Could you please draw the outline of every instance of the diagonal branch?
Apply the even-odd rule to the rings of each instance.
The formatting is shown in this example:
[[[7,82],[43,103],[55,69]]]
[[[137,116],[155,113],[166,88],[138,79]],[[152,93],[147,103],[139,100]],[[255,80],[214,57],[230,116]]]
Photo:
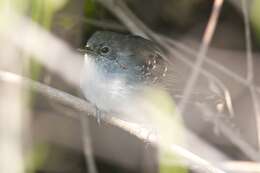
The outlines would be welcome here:
[[[190,97],[192,90],[193,86],[194,86],[199,75],[200,70],[205,58],[206,58],[206,54],[210,43],[214,33],[218,19],[223,2],[223,0],[215,0],[214,3],[212,12],[204,34],[197,58],[195,65],[195,68],[192,69],[191,75],[187,81],[186,87],[185,87],[184,91],[184,95],[183,99],[180,104],[180,112],[182,113],[185,109],[187,103]]]
[[[48,97],[53,100],[55,100],[63,104],[73,108],[78,111],[82,112],[84,115],[96,117],[95,110],[94,106],[85,101],[81,99],[64,92],[48,86],[32,80],[9,72],[0,71],[0,81],[20,84],[23,86],[38,92]],[[107,116],[103,116],[102,119],[104,122],[118,127],[122,129],[135,136],[144,142],[148,142],[154,145],[158,144],[157,143],[156,136],[149,130],[138,125],[126,122],[121,120],[114,117]],[[164,147],[168,147],[172,150],[169,150],[188,161],[188,166],[193,167],[204,172],[210,172],[223,173],[223,171],[212,164],[184,148],[175,144],[170,145],[172,146],[161,146]],[[81,118],[78,116],[74,116],[71,118]]]
[[[245,0],[241,0],[245,26],[245,31],[246,45],[246,49],[247,67],[247,80],[249,84],[249,88],[253,103],[253,108],[256,120],[257,131],[258,147],[259,149],[260,147],[260,113],[259,100],[258,100],[256,91],[254,85],[254,76],[253,61],[252,48],[251,41],[252,43],[251,36],[248,12],[248,4]]]
[[[252,146],[242,139],[242,138],[239,134],[235,132],[228,126],[226,122],[219,121],[221,120],[215,116],[214,112],[212,112],[207,106],[200,104],[202,105],[198,105],[201,109],[205,115],[209,116],[208,120],[212,122],[213,123],[217,123],[219,129],[225,137],[229,139],[234,145],[238,146],[241,151],[248,157],[252,160],[258,162],[260,161],[260,153],[254,149],[253,148]]]

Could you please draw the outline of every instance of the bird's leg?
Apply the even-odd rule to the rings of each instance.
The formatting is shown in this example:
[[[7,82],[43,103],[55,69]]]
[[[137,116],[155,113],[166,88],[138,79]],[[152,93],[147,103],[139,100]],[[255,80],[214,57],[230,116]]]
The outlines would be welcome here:
[[[102,113],[100,109],[96,106],[95,105],[96,112],[96,116],[98,125],[100,125],[101,118],[102,114],[101,116]]]

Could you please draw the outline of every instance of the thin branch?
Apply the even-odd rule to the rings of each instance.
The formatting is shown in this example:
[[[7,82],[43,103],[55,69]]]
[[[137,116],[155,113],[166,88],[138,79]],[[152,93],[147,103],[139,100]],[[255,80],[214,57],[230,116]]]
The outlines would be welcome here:
[[[221,80],[220,80],[215,76],[206,70],[202,68],[200,70],[202,74],[206,76],[213,81],[221,88],[224,93],[223,95],[225,99],[226,103],[226,105],[231,116],[234,116],[234,112],[233,108],[230,94],[228,88],[223,84]],[[182,58],[186,56],[184,55],[180,51],[176,50],[174,52],[176,58],[180,60],[191,67],[193,67],[193,63],[187,58]]]
[[[83,145],[85,158],[86,160],[86,164],[88,168],[88,172],[91,173],[98,173],[94,158],[91,140],[90,130],[89,125],[88,117],[84,115],[82,115],[81,114],[80,119],[82,130],[81,129],[82,133]]]
[[[124,21],[128,21],[129,22],[125,23],[128,29],[130,29],[131,32],[144,37],[147,38],[147,35],[144,33],[142,28],[143,24],[141,23],[136,23],[137,20],[132,20],[135,19],[135,15],[129,10],[122,0],[98,0],[98,1],[113,13],[124,23]]]
[[[195,68],[192,69],[191,75],[187,81],[186,88],[185,86],[184,92],[184,96],[180,104],[180,111],[181,113],[184,112],[186,105],[190,97],[192,90],[193,86],[194,86],[199,75],[200,70],[205,58],[206,58],[206,54],[213,35],[215,30],[218,19],[223,2],[223,0],[215,0],[214,3],[212,12],[203,37],[202,44],[201,44],[195,65]]]
[[[13,73],[2,71],[0,71],[0,80],[7,82],[14,83],[22,84],[22,85],[49,97],[50,99],[55,100],[59,102],[69,106],[81,112],[83,112],[90,116],[94,116],[95,118],[95,110],[93,106],[89,103],[79,98],[73,96],[67,93],[63,92],[59,90],[40,83],[24,77],[22,77]],[[77,118],[79,117],[75,117],[73,118]]]
[[[60,19],[60,20],[64,18],[68,18],[74,21],[76,21],[73,25],[68,28],[70,29],[77,26],[76,25],[80,22],[84,22],[82,23],[90,25],[104,29],[111,30],[119,31],[120,32],[124,32],[128,31],[127,28],[119,24],[114,22],[115,21],[107,20],[99,20],[92,18],[83,17],[78,15],[73,15],[69,14],[67,15],[61,15],[57,17]]]
[[[216,61],[210,58],[206,57],[205,62],[207,63],[218,70],[219,71],[235,80],[240,83],[246,86],[249,85],[247,80],[243,78],[229,69],[222,65]],[[176,41],[172,39],[170,39],[164,36],[162,36],[168,43],[174,46],[180,50],[184,51],[186,53],[190,54],[192,58],[195,58],[197,54],[196,51],[189,47],[185,45],[180,42]],[[260,93],[260,88],[256,86],[255,86],[258,93]],[[189,59],[188,61],[190,61]]]
[[[29,54],[34,55],[33,57],[37,59],[41,63],[45,65],[45,66],[58,74],[60,74],[65,80],[74,85],[77,85],[79,82],[79,78],[78,73],[79,75],[82,64],[83,59],[81,54],[75,52],[70,46],[60,39],[54,36],[50,33],[42,28],[34,22],[23,16],[19,16],[19,15],[15,13],[6,21],[5,26],[0,28],[0,36],[11,42],[13,44],[24,51]],[[17,28],[19,28],[19,32],[17,32]],[[61,67],[63,68],[56,68]]]
[[[244,18],[245,30],[246,47],[246,51],[247,65],[247,79],[250,84],[253,79],[254,79],[253,64],[252,48],[251,41],[251,36],[249,24],[248,7],[246,1],[247,0],[241,0],[243,13]]]
[[[7,173],[25,173],[25,165],[24,148],[24,144],[26,141],[24,137],[25,135],[29,135],[27,127],[29,123],[30,117],[29,118],[30,113],[26,104],[22,104],[25,99],[23,99],[24,89],[19,85],[11,85],[8,83],[0,82],[0,138],[0,172]],[[4,55],[8,57],[4,61],[0,61],[0,69],[2,68],[12,70],[20,73],[22,66],[20,66],[20,58],[19,60],[17,49],[13,48],[13,46],[7,43],[6,43],[1,46],[0,52],[1,50],[0,57]],[[6,41],[0,38],[1,43]]]
[[[241,161],[227,161],[229,162],[224,162],[220,165],[223,165],[221,166],[222,168],[231,172],[242,172],[255,173],[260,172],[260,163],[258,162]]]
[[[254,160],[258,161],[260,160],[254,158],[258,158],[256,155],[260,154],[255,150],[254,150],[252,146],[249,145],[246,141],[241,138],[241,136],[236,133],[230,126],[226,125],[226,122],[219,118],[220,117],[227,117],[227,115],[217,116],[208,108],[206,110],[205,106],[203,107],[200,106],[202,111],[206,116],[206,114],[210,114],[213,118],[210,119],[208,118],[213,124],[218,124],[218,127],[219,129],[222,133],[225,136],[236,146],[245,154],[250,158]],[[207,111],[205,114],[205,110]],[[214,114],[214,118],[213,116]]]
[[[254,74],[253,61],[252,48],[251,41],[252,43],[251,36],[249,20],[248,12],[248,8],[247,4],[248,4],[245,0],[241,0],[242,9],[244,18],[245,28],[246,47],[247,69],[247,79],[249,84],[249,88],[253,103],[254,114],[256,119],[257,133],[258,147],[260,150],[260,112],[259,101],[257,97],[257,94],[255,90],[254,83]]]
[[[241,151],[252,160],[255,161],[259,162],[260,160],[260,154],[258,151],[254,150],[252,146],[250,146],[247,142],[243,140],[241,136],[232,130],[230,128],[224,121],[220,121],[220,119],[216,117],[216,115],[206,106],[202,104],[201,104],[197,106],[199,106],[203,112],[203,113],[209,117],[208,120],[212,122],[213,123],[217,123],[218,125],[219,130],[221,131],[223,135],[227,137],[234,145],[238,146]],[[225,116],[224,114],[223,116]]]

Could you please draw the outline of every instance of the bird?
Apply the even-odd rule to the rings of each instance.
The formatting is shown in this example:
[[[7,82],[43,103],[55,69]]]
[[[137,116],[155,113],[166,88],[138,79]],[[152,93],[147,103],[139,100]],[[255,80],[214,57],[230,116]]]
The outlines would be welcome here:
[[[154,42],[137,35],[125,34],[108,31],[96,31],[89,39],[84,49],[84,63],[81,78],[80,87],[86,99],[97,107],[98,120],[100,117],[102,112],[119,114],[133,103],[135,102],[135,98],[145,91],[145,88],[154,87],[160,88],[170,93],[174,100],[179,100],[183,89],[183,84],[185,80],[185,74],[178,72],[178,69],[183,68],[168,63],[165,59],[161,48]],[[223,98],[209,89],[208,91],[196,91],[195,89],[191,100],[196,97],[193,102],[210,99],[215,101]]]

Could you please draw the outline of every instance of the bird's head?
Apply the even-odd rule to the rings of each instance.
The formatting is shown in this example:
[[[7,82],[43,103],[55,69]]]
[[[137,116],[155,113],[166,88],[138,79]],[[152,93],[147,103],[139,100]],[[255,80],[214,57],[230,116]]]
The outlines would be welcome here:
[[[85,62],[91,62],[96,65],[97,70],[106,77],[112,80],[121,80],[130,85],[140,84],[147,83],[155,83],[166,75],[167,71],[166,63],[162,60],[161,56],[161,52],[157,45],[150,41],[138,36],[128,35],[115,33],[107,31],[99,31],[94,33],[88,41],[85,48],[86,52],[85,57]]]

